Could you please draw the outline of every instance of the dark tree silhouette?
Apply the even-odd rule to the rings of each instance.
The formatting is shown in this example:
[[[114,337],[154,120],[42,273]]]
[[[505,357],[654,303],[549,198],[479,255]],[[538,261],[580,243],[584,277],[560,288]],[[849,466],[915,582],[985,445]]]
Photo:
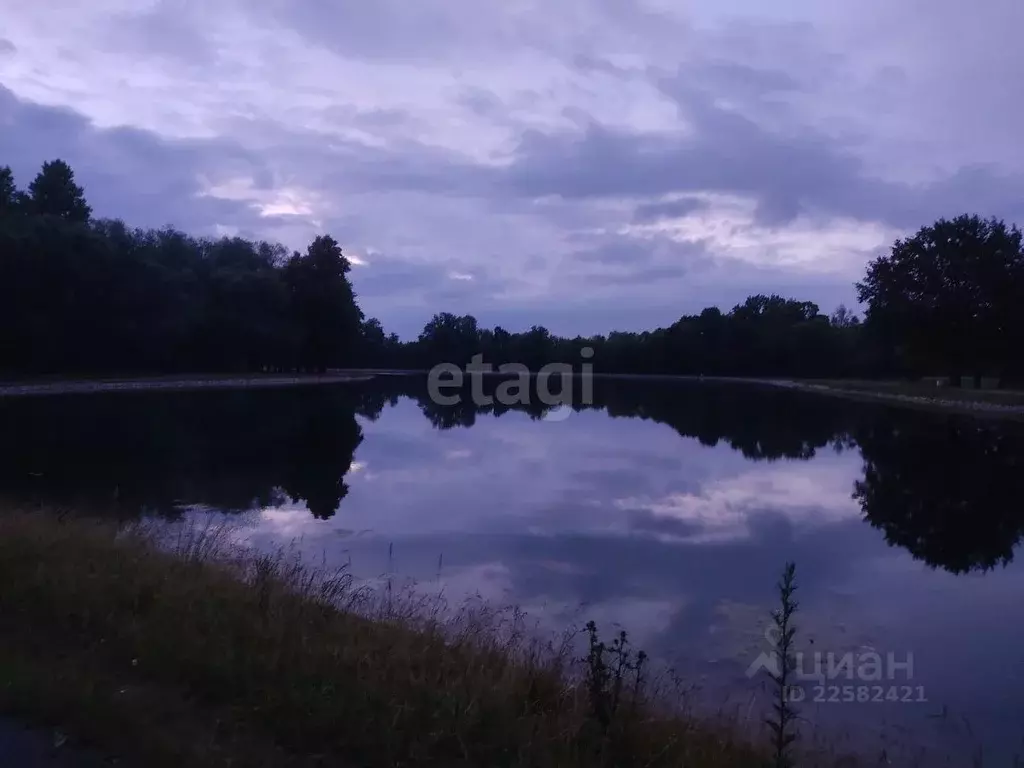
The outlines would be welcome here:
[[[656,374],[786,375],[837,376],[858,371],[864,374],[870,362],[859,350],[860,326],[845,308],[837,316],[837,323],[820,313],[816,304],[756,294],[726,314],[715,308],[705,309],[700,315],[684,316],[671,326],[641,333],[613,332],[607,336],[564,338],[556,336],[543,326],[535,325],[523,333],[512,333],[501,327],[481,328],[476,318],[446,312],[435,314],[414,342],[399,347],[391,342],[385,352],[378,333],[375,337],[379,356],[393,361],[392,367],[429,368],[442,362],[464,366],[477,354],[494,367],[514,362],[535,370],[554,361],[577,365],[587,359],[597,372]],[[593,354],[585,359],[581,353],[587,347]]]
[[[428,369],[442,362],[465,366],[478,354],[493,367],[512,362],[536,370],[554,361],[578,366],[585,360],[598,373],[811,377],[864,377],[941,372],[998,375],[1009,381],[1024,378],[1024,318],[1016,309],[1024,295],[1024,254],[1018,229],[969,215],[941,221],[894,245],[891,253],[873,261],[857,291],[869,310],[863,324],[843,305],[827,316],[812,302],[756,293],[726,312],[713,306],[651,331],[564,338],[537,324],[522,332],[483,327],[473,315],[436,312],[414,341],[403,342],[374,318],[365,321],[350,280],[350,264],[336,240],[319,235],[303,253],[290,254],[279,245],[236,238],[200,239],[172,229],[138,230],[116,220],[95,220],[71,168],[61,160],[46,162],[25,193],[18,190],[9,168],[0,166],[0,375],[296,370],[317,371],[338,367]]]
[[[0,166],[0,216],[8,215],[13,213],[21,207],[21,193],[17,190],[12,172],[9,166]]]
[[[670,425],[681,437],[697,439],[708,446],[724,442],[750,460],[811,459],[819,450],[847,440],[857,418],[870,411],[870,406],[823,397],[810,398],[799,392],[772,387],[743,384],[707,384],[661,380],[611,379],[594,381],[592,404],[581,403],[578,380],[570,406],[576,411],[591,410],[605,411],[613,418],[637,418]],[[423,377],[411,376],[380,378],[356,388],[364,404],[359,413],[376,419],[386,403],[396,404],[402,396],[413,400],[436,429],[472,427],[481,416],[499,417],[510,412],[524,412],[538,420],[553,408],[542,402],[536,379],[532,380],[524,403],[502,404],[496,397],[503,378],[497,375],[484,378],[479,391],[492,402],[484,406],[474,401],[471,385],[466,384],[461,391],[445,391],[459,396],[457,402],[446,406],[431,400]]]
[[[138,231],[117,220],[89,220],[89,208],[66,163],[55,161],[46,164],[31,186],[28,197],[18,191],[7,167],[0,170],[0,374],[154,373],[182,371],[243,371],[313,369],[354,365],[364,351],[360,331],[361,314],[347,276],[349,265],[334,239],[317,237],[305,255],[289,258],[283,246],[237,238],[205,239],[192,237],[172,229]]]
[[[848,328],[853,327],[859,324],[860,319],[843,304],[840,304],[829,318],[832,325],[838,328]]]
[[[299,333],[299,360],[303,368],[323,371],[330,365],[340,365],[358,344],[363,316],[355,301],[355,295],[347,275],[351,267],[337,242],[329,236],[318,236],[310,246],[305,255],[294,254],[285,265],[285,279],[290,292],[292,311],[296,319]]]
[[[911,371],[976,375],[986,373],[1019,374],[1021,370],[1019,350],[1024,339],[1024,318],[1018,309],[1024,296],[1024,252],[1021,231],[998,220],[964,215],[951,220],[943,219],[918,231],[912,238],[896,241],[890,253],[871,262],[864,280],[857,285],[859,299],[868,304],[867,326],[889,346],[902,350]]]
[[[363,436],[355,416],[356,396],[342,388],[317,388],[313,391],[275,390],[97,394],[87,397],[0,400],[0,495],[13,502],[130,518],[144,512],[175,516],[185,507],[201,505],[228,511],[243,511],[284,502],[286,498],[306,505],[319,519],[332,516],[348,490],[343,481]]]
[[[1001,424],[960,416],[944,416],[907,410],[887,409],[855,430],[854,437],[864,458],[864,476],[853,492],[868,522],[883,531],[889,543],[905,548],[917,559],[955,573],[989,569],[1011,562],[1016,545],[1024,538],[1024,431],[1019,424]]]
[[[441,362],[449,362],[460,366],[469,363],[473,355],[478,353],[485,354],[480,344],[480,334],[476,318],[469,315],[460,317],[446,312],[436,314],[425,326],[418,339],[420,357],[425,367]]]
[[[40,172],[31,183],[28,189],[31,212],[38,215],[59,217],[68,221],[82,223],[88,221],[91,215],[91,207],[85,202],[84,189],[75,183],[74,173],[68,164],[60,159],[44,163]]]
[[[344,477],[350,467],[355,450],[362,439],[362,433],[354,417],[354,408],[347,395],[320,391],[300,404],[294,396],[289,400],[292,405],[291,422],[280,452],[284,464],[280,488],[296,502],[303,502],[316,519],[328,519],[334,515],[348,492]]]

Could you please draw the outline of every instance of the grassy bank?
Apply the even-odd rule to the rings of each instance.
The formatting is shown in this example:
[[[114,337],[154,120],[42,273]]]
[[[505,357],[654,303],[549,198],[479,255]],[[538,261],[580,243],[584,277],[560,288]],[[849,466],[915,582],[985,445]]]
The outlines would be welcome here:
[[[1024,418],[1024,390],[1010,390],[964,389],[950,386],[936,387],[933,383],[884,380],[780,380],[772,383],[781,386],[793,387],[805,391],[860,400],[891,403],[903,406],[932,410],[994,417]]]
[[[33,513],[0,515],[0,711],[27,723],[55,727],[130,764],[217,766],[309,765],[736,766],[764,765],[764,755],[743,742],[728,725],[692,720],[655,706],[645,693],[634,655],[619,675],[611,655],[595,669],[593,654],[578,679],[568,651],[528,641],[518,624],[471,612],[447,619],[355,589],[346,573],[310,570],[289,559],[227,549],[214,535],[192,535],[159,548],[145,531],[120,532],[106,524]]]
[[[955,386],[936,386],[933,382],[925,381],[881,380],[861,380],[851,379],[823,380],[809,380],[808,383],[840,389],[847,389],[863,392],[939,398],[953,401],[974,402],[981,402],[1006,405],[1024,405],[1024,391],[1017,389],[983,389],[979,388],[967,389]]]

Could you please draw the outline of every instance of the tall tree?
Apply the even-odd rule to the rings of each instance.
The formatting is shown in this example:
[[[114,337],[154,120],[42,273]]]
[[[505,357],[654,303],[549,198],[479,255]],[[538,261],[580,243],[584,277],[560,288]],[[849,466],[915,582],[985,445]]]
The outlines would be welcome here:
[[[75,182],[74,173],[67,163],[60,159],[44,163],[41,170],[29,187],[29,196],[32,212],[37,214],[56,216],[74,222],[87,222],[91,216],[91,208],[86,202],[83,188]]]
[[[890,253],[871,261],[865,279],[857,284],[858,300],[868,303],[867,318],[868,329],[905,353],[911,368],[921,372],[945,371],[955,376],[988,372],[1010,373],[1015,366],[1019,370],[1019,345],[1024,339],[1020,303],[1024,296],[1024,252],[1021,231],[998,220],[965,215],[950,220],[942,219],[919,230],[913,237],[895,242]]]
[[[7,214],[15,210],[19,206],[21,194],[17,189],[12,172],[9,166],[0,166],[0,216]]]
[[[10,170],[0,166],[0,350],[0,371],[7,373],[163,372],[186,370],[290,370],[352,363],[350,352],[359,348],[361,315],[347,274],[350,268],[335,240],[318,237],[306,254],[289,261],[282,246],[236,238],[194,238],[173,229],[135,230],[118,220],[90,220],[83,194],[66,163],[55,161],[44,165],[27,196],[17,190]],[[393,337],[386,337],[385,355],[400,346]],[[19,210],[17,216],[2,215],[11,208]]]
[[[470,315],[460,316],[447,312],[436,313],[425,325],[418,338],[418,342],[424,365],[428,366],[440,363],[448,363],[463,365],[469,362],[474,354],[481,353],[486,355],[488,351],[481,349],[478,324],[476,318]]]
[[[357,353],[362,327],[363,315],[356,302],[355,294],[347,275],[351,268],[338,243],[331,236],[317,236],[304,255],[294,254],[285,265],[285,278],[289,289],[293,315],[296,320],[301,340],[299,358],[301,367],[322,371],[328,367],[349,364]]]

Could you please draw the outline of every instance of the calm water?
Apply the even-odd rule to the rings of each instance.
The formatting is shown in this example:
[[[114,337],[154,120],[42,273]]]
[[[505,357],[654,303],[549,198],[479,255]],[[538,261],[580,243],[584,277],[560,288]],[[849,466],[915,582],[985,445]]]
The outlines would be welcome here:
[[[821,690],[809,682],[802,712],[822,732],[872,750],[891,742],[958,756],[983,743],[988,765],[1006,765],[1024,750],[1024,570],[1019,544],[1024,530],[1024,425],[901,410],[749,385],[668,382],[598,381],[593,406],[578,410],[500,409],[435,406],[419,378],[392,378],[359,385],[269,391],[94,395],[0,401],[0,494],[6,499],[121,516],[234,514],[247,540],[264,547],[301,539],[301,548],[371,578],[389,570],[455,598],[472,594],[521,606],[546,627],[557,629],[593,618],[602,626],[623,625],[636,642],[695,681],[701,706],[754,713],[765,695],[746,670],[768,646],[764,633],[775,580],[786,559],[798,563],[801,647],[825,660],[847,653],[913,658],[912,676],[897,668],[892,679],[833,679]],[[841,684],[855,686],[853,696],[910,697],[915,701],[842,702]]]

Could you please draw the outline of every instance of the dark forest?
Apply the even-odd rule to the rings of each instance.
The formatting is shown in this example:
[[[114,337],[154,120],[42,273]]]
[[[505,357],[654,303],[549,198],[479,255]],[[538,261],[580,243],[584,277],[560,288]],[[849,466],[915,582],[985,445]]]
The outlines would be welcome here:
[[[1010,382],[1024,378],[1024,318],[1018,310],[1024,295],[1024,251],[1020,229],[995,219],[966,214],[927,225],[871,262],[856,290],[866,312],[863,321],[843,305],[826,314],[814,302],[757,293],[727,311],[712,306],[661,329],[562,339],[539,324],[521,331],[482,327],[473,316],[438,310],[415,340],[403,341],[361,310],[350,279],[350,264],[335,238],[318,235],[302,254],[273,243],[235,238],[203,239],[172,229],[136,230],[120,220],[96,219],[68,164],[47,161],[25,190],[18,189],[9,167],[0,169],[0,374],[12,377],[43,375],[117,375],[188,372],[324,371],[330,368],[427,368],[443,362],[465,365],[478,353],[489,364],[521,363],[535,370],[549,362],[581,363],[581,349],[591,347],[594,371],[616,373],[810,377],[991,377]]]

